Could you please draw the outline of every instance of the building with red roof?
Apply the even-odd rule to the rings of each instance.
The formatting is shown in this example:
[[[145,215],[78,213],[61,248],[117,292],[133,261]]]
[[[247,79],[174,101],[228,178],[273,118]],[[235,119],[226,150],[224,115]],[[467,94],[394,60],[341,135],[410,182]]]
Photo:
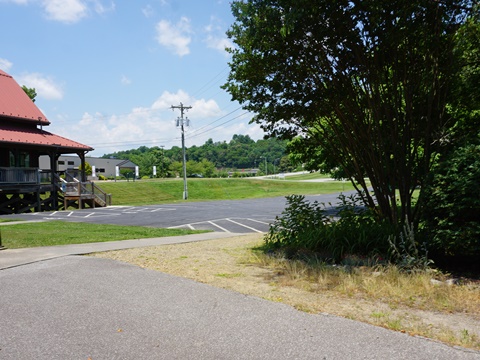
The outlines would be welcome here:
[[[0,69],[0,214],[4,214],[48,210],[57,210],[63,198],[62,190],[62,181],[57,172],[57,159],[64,154],[77,154],[81,160],[82,168],[85,169],[85,154],[94,148],[43,130],[50,122],[13,78]],[[43,155],[48,155],[50,162],[50,171],[43,175],[39,168],[39,157]],[[85,182],[86,178],[83,171],[81,181]],[[65,209],[68,203],[64,201]]]

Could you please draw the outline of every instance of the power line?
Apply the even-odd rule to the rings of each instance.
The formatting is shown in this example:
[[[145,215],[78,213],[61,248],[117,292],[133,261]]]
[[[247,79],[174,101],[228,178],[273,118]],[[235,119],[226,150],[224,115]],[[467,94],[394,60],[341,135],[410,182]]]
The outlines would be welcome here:
[[[220,124],[210,129],[208,129],[203,132],[198,133],[191,135],[193,136],[188,136],[187,139],[191,139],[192,138],[206,133],[210,131],[228,123],[246,114],[248,114],[248,112],[245,112],[235,117]]]
[[[241,109],[241,107],[239,107],[229,113],[217,119],[212,122],[201,127],[195,130],[194,133],[203,129],[221,120],[237,111]]]
[[[225,70],[229,68],[228,64],[225,68],[224,68],[216,75],[204,85],[201,87],[191,95],[193,97],[198,96],[196,95],[201,94],[212,87],[217,83],[220,81],[213,81],[225,72]],[[208,87],[206,86],[213,82],[213,84]],[[202,91],[205,87],[206,88],[205,91],[202,92]]]

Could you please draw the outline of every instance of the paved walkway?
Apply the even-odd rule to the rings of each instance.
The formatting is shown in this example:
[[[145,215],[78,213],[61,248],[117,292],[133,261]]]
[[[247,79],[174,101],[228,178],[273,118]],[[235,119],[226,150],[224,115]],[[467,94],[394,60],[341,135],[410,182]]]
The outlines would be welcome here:
[[[237,236],[238,234],[207,233],[184,236],[37,248],[0,250],[0,325],[0,359],[93,359],[196,359],[260,359],[277,360],[306,359],[358,359],[421,360],[425,359],[450,360],[480,360],[480,352],[452,347],[425,339],[326,314],[307,314],[286,305],[213,287],[193,281],[111,260],[75,255],[108,250],[198,241]]]
[[[125,249],[139,247],[156,246],[161,245],[209,240],[245,235],[246,234],[227,233],[211,232],[209,233],[194,234],[190,235],[154,238],[117,241],[92,243],[30,248],[10,249],[0,250],[0,270],[8,268],[60,257],[71,255],[81,255],[96,252]]]

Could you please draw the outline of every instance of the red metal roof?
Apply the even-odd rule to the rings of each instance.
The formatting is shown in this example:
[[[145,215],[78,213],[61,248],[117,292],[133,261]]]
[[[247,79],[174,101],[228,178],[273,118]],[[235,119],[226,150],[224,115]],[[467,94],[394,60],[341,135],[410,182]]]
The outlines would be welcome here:
[[[61,148],[64,152],[68,147],[68,150],[72,150],[91,151],[93,148],[63,137],[56,135],[35,127],[27,127],[29,128],[14,125],[0,124],[0,143],[20,144],[34,146]]]
[[[32,121],[38,124],[46,125],[50,124],[43,113],[39,110],[33,102],[13,78],[13,77],[1,70],[0,71],[0,117],[3,116],[24,120]]]

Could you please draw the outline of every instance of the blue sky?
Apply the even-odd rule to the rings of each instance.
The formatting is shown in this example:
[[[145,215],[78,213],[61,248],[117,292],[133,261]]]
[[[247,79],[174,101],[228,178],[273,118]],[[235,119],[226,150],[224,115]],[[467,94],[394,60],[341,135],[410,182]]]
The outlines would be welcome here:
[[[229,0],[0,0],[0,68],[13,76],[19,84],[35,88],[38,93],[36,103],[52,124],[46,130],[91,146],[96,149],[88,155],[98,156],[115,151],[137,148],[141,146],[181,146],[180,131],[176,126],[176,118],[181,115],[179,110],[172,111],[169,106],[182,104],[193,107],[186,113],[191,125],[186,130],[186,146],[201,145],[210,137],[215,141],[229,141],[234,134],[250,135],[255,140],[263,138],[263,131],[256,125],[249,124],[252,115],[242,110],[220,86],[225,83],[229,70],[228,66],[229,56],[224,49],[231,44],[225,33],[233,21]]]

